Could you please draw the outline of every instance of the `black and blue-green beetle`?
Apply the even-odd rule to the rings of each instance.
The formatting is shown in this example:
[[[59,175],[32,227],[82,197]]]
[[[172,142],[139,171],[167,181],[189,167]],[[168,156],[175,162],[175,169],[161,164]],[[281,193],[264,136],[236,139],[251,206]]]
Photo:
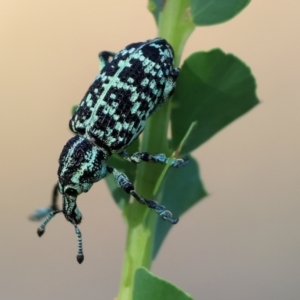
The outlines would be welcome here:
[[[49,213],[38,230],[39,237],[44,233],[46,225],[56,213],[62,212],[67,220],[73,224],[78,238],[78,251],[77,260],[80,264],[84,258],[82,250],[82,243],[80,230],[77,226],[83,217],[76,204],[77,196],[89,190],[93,184],[112,173],[118,185],[142,204],[146,204],[149,208],[154,209],[163,219],[175,224],[179,219],[173,219],[170,212],[153,200],[143,198],[136,192],[133,185],[125,174],[106,164],[108,159],[114,152],[133,163],[150,162],[167,163],[168,159],[165,154],[151,155],[146,152],[140,152],[128,154],[125,149],[138,137],[145,127],[147,118],[159,108],[172,95],[180,70],[173,65],[174,53],[172,47],[162,38],[155,39],[131,44],[116,54],[109,52],[101,52],[99,55],[101,67],[101,71],[88,90],[69,123],[69,127],[76,135],[67,142],[63,149],[59,159],[58,182],[53,195],[53,203]],[[186,164],[188,160],[172,158],[171,166],[180,167]],[[63,197],[63,210],[58,210],[56,205],[57,197],[57,188]]]

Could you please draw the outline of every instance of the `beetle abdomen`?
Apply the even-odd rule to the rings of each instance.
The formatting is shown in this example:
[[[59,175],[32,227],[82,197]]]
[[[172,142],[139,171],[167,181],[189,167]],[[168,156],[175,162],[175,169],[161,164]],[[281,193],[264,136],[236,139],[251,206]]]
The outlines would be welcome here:
[[[70,122],[70,127],[75,133],[86,134],[94,139],[97,144],[104,145],[112,152],[117,152],[128,146],[144,129],[146,120],[151,114],[165,102],[170,95],[175,85],[175,81],[178,74],[178,69],[174,69],[173,64],[173,51],[170,45],[164,39],[158,38],[147,42],[131,44],[116,54],[113,58],[101,71],[87,92]]]

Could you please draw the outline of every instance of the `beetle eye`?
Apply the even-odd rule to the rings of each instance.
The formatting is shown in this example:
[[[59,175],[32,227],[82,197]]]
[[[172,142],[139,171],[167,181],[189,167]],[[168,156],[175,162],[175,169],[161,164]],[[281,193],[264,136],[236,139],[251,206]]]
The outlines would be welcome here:
[[[78,194],[76,190],[72,188],[68,188],[67,190],[66,188],[65,195],[73,197],[76,197]]]

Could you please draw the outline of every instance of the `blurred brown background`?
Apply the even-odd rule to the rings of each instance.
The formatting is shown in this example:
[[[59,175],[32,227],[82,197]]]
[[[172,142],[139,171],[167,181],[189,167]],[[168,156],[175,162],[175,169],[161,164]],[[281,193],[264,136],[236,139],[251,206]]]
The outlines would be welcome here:
[[[4,1],[0,2],[0,98],[1,161],[0,274],[0,299],[113,299],[118,291],[125,239],[125,227],[119,210],[113,202],[104,182],[96,184],[89,193],[79,197],[79,205],[85,218],[81,226],[84,241],[85,261],[81,266],[76,263],[76,238],[73,229],[60,214],[51,223],[42,239],[36,236],[37,223],[29,222],[27,218],[34,209],[48,204],[52,187],[56,180],[57,162],[61,149],[71,135],[68,126],[71,107],[79,102],[98,71],[97,53],[102,50],[118,51],[129,43],[156,37],[156,29],[152,16],[146,9],[147,0],[115,1],[56,1]],[[235,54],[250,66],[258,82],[258,95],[262,103],[245,116],[229,126],[194,153],[201,165],[201,173],[210,196],[181,218],[180,223],[173,228],[153,266],[154,272],[176,284],[199,300],[268,299],[300,299],[300,233],[299,228],[300,142],[299,135],[300,117],[299,1],[253,1],[243,12],[231,21],[217,26],[197,28],[189,40],[184,53],[184,57],[197,50],[207,50],[217,47]]]

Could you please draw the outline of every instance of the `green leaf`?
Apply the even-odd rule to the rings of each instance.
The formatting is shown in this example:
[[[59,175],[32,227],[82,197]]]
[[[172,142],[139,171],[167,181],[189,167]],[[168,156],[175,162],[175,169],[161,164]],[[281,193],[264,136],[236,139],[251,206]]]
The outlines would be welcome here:
[[[197,121],[197,124],[191,133],[183,149],[183,153],[188,153],[202,144],[227,125],[254,107],[259,102],[255,92],[256,88],[255,80],[251,73],[251,70],[240,60],[232,54],[226,54],[219,49],[216,49],[209,52],[198,52],[193,54],[185,60],[178,79],[173,99],[173,108],[171,114],[172,141],[174,149],[176,149],[192,122]]]
[[[227,21],[235,16],[247,6],[250,2],[250,0],[225,0],[227,1],[221,0],[191,0],[191,13],[195,24],[199,26],[211,25],[221,23]]]
[[[127,161],[117,154],[115,154],[109,158],[108,164],[120,171],[125,173],[128,177],[131,182],[134,183],[136,174],[137,165],[133,163]],[[109,174],[105,179],[109,189],[117,205],[123,210],[125,205],[129,202],[130,195],[126,193],[123,189],[118,186],[113,176]],[[138,138],[125,150],[131,154],[138,151],[139,147],[139,140]]]
[[[174,285],[169,282],[162,279],[156,276],[145,268],[138,268],[135,274],[133,296],[133,300],[192,300],[194,299],[191,296],[184,292]]]
[[[196,160],[189,155],[189,163],[185,166],[181,168],[170,168],[167,174],[162,188],[158,194],[157,199],[160,203],[168,208],[172,212],[174,217],[180,216],[195,204],[207,195],[203,184],[200,178],[198,165]],[[153,259],[155,258],[166,236],[173,225],[159,218],[156,225],[155,232],[153,252]]]
[[[162,11],[164,3],[164,0],[149,0],[148,3],[148,9],[153,15],[155,19],[156,23],[157,24],[158,24],[159,14]]]

